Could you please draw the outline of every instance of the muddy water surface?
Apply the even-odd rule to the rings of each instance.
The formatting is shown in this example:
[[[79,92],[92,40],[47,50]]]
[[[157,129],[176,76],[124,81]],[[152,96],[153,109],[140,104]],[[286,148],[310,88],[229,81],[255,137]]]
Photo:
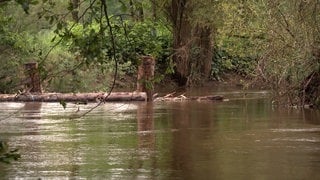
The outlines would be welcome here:
[[[11,148],[18,148],[21,155],[21,159],[8,165],[0,164],[0,179],[7,179],[165,179],[320,179],[320,112],[316,110],[305,110],[278,108],[272,107],[266,91],[253,92],[231,91],[229,92],[218,92],[231,100],[224,102],[201,102],[197,101],[181,102],[157,102],[149,104],[143,102],[135,103],[108,103],[99,107],[85,117],[78,119],[70,118],[91,108],[96,104],[83,105],[67,104],[66,110],[59,103],[0,103],[0,138],[7,141]]]

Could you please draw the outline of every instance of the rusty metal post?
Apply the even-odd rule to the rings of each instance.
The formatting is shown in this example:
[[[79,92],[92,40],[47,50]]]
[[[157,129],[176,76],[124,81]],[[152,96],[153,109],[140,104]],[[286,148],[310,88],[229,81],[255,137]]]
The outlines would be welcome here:
[[[147,100],[148,102],[153,101],[153,92],[154,88],[153,84],[155,65],[155,60],[153,57],[149,56],[142,56],[142,61],[140,65],[138,66],[137,89],[138,92],[146,92],[147,96]]]
[[[38,64],[35,62],[30,62],[25,64],[24,63],[25,69],[25,73],[27,77],[26,80],[25,87],[28,92],[33,93],[42,93],[41,83],[40,78],[38,67]]]

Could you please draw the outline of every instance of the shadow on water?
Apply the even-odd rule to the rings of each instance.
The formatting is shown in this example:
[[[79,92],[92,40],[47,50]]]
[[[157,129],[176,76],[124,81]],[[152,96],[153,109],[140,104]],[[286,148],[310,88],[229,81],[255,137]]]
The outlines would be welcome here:
[[[6,139],[11,146],[19,148],[22,156],[21,160],[5,166],[1,165],[0,175],[6,179],[25,178],[34,179],[38,178],[103,179],[315,179],[319,178],[320,166],[320,119],[318,110],[281,109],[273,107],[265,92],[223,92],[230,100],[226,102],[200,102],[196,101],[148,103],[144,102],[130,103],[107,103],[80,119],[69,119],[69,115],[90,109],[95,104],[83,105],[68,104],[66,109],[55,103],[1,103],[0,108],[0,116],[5,116],[9,113],[21,109],[19,113],[0,122],[0,136]]]

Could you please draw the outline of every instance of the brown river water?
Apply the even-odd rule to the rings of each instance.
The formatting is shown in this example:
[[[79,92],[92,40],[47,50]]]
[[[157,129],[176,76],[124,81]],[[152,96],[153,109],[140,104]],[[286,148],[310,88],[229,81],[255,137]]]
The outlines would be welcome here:
[[[97,104],[80,105],[68,103],[65,110],[59,103],[0,103],[0,138],[8,143],[10,148],[18,148],[21,155],[20,159],[9,164],[0,164],[0,179],[183,179],[264,179],[320,179],[320,111],[308,109],[293,109],[273,107],[266,91],[227,91],[213,93],[223,95],[230,100],[224,102],[188,101],[164,102],[147,103],[143,102],[121,103],[105,103],[84,117],[77,119],[69,118],[84,112]],[[202,92],[202,94],[210,94],[214,92]],[[201,93],[194,91],[195,95]]]

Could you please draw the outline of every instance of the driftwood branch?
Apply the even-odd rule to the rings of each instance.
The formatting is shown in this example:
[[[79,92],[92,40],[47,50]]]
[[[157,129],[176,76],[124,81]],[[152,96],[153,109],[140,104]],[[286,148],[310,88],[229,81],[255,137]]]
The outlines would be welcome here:
[[[190,100],[203,101],[223,101],[224,99],[224,97],[219,95],[215,95],[201,96],[192,96],[188,97],[183,94],[176,96],[174,96],[175,92],[168,94],[162,97],[158,97],[154,100],[157,101],[186,101]]]

